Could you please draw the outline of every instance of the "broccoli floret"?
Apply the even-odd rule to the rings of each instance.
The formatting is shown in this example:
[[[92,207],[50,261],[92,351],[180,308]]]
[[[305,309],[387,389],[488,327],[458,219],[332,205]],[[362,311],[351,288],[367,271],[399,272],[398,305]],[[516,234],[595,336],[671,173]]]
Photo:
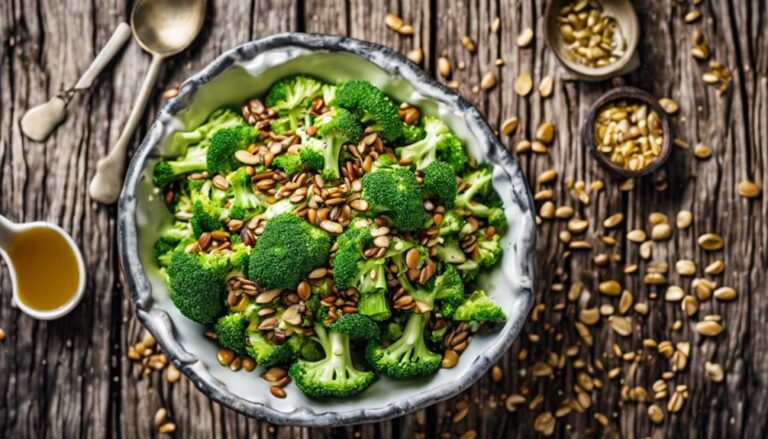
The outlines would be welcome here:
[[[273,160],[272,164],[277,167],[283,170],[288,176],[292,176],[299,173],[303,170],[303,166],[299,154],[293,154],[289,153],[289,154],[280,155]]]
[[[185,157],[175,160],[161,160],[155,166],[153,176],[153,182],[156,187],[163,188],[173,181],[179,180],[189,173],[205,171],[207,169],[206,160],[206,151],[201,148],[189,148]]]
[[[494,265],[499,260],[502,253],[502,250],[500,242],[500,237],[498,234],[494,234],[491,238],[488,238],[485,233],[477,232],[475,235],[477,239],[478,258],[477,261],[482,267],[489,267]]]
[[[362,134],[362,127],[353,114],[343,108],[336,108],[331,112],[325,113],[317,122],[318,126],[317,135],[321,141],[312,141],[306,143],[302,152],[305,160],[311,169],[317,169],[317,160],[316,155],[323,154],[323,177],[330,179],[339,178],[339,160],[342,147],[345,143],[356,143]]]
[[[448,164],[456,174],[463,172],[469,160],[461,140],[457,136],[452,136],[438,145],[435,158]]]
[[[370,204],[370,214],[377,215],[385,212],[390,216],[395,226],[402,231],[413,231],[423,227],[428,217],[423,207],[420,188],[417,182],[415,174],[405,167],[394,166],[367,173],[362,180],[362,198]]]
[[[481,322],[485,321],[496,322],[500,322],[506,319],[505,315],[501,308],[481,289],[472,293],[456,310],[453,316],[453,320],[458,321],[466,321]]]
[[[170,262],[172,254],[175,250],[191,241],[192,234],[188,223],[177,221],[171,225],[162,230],[153,248],[153,254],[156,261],[160,267],[167,267]]]
[[[468,260],[467,259],[466,255],[459,245],[458,241],[452,239],[446,241],[441,245],[437,246],[437,256],[444,262],[450,264],[461,264]]]
[[[306,167],[308,169],[315,172],[322,172],[325,164],[325,159],[321,150],[323,149],[309,147],[305,147],[299,151],[299,156],[301,161]]]
[[[345,108],[355,113],[364,125],[372,121],[372,126],[379,134],[384,142],[391,143],[399,139],[402,135],[403,124],[398,115],[397,107],[392,102],[382,91],[367,81],[351,80],[336,86],[335,96],[332,105]]]
[[[226,291],[224,278],[230,267],[228,256],[216,255],[199,255],[186,253],[182,250],[178,250],[173,253],[167,271],[172,301],[182,314],[188,318],[200,324],[212,323],[225,312],[224,295]]]
[[[423,139],[396,149],[396,151],[401,160],[406,160],[414,164],[417,169],[424,169],[431,163],[437,159],[444,161],[456,172],[460,171],[466,163],[467,159],[460,140],[452,133],[447,125],[441,119],[434,117],[426,117],[423,119],[424,129],[426,135]]]
[[[426,131],[424,129],[422,125],[410,125],[404,124],[402,130],[402,136],[401,143],[404,145],[409,145],[423,139],[426,135]]]
[[[427,314],[413,314],[409,317],[403,334],[397,341],[386,347],[382,347],[370,342],[366,351],[366,356],[369,362],[377,372],[399,379],[427,376],[435,373],[440,366],[442,356],[429,350],[424,339],[424,330],[427,323]]]
[[[415,288],[410,285],[403,285],[409,292],[416,301],[417,307],[421,312],[427,312],[439,307],[441,311],[445,308],[450,315],[464,300],[464,284],[457,269],[454,266],[445,264],[442,272],[426,285]]]
[[[457,184],[455,174],[450,166],[443,162],[439,161],[434,161],[426,166],[423,171],[423,190],[426,198],[432,198],[439,204],[449,209],[453,207],[457,193]]]
[[[294,349],[296,350],[298,356],[308,361],[318,361],[324,358],[325,356],[322,346],[316,341],[309,337],[300,336],[295,334],[288,339],[295,345]]]
[[[470,282],[476,278],[479,272],[480,266],[479,264],[471,259],[466,259],[466,261],[460,264],[456,265],[456,268],[459,272],[465,284]]]
[[[202,197],[194,201],[192,208],[192,212],[193,216],[190,220],[190,224],[195,237],[199,237],[204,232],[208,232],[221,229],[222,227],[221,217],[223,209],[215,205],[211,200],[206,197]]]
[[[287,117],[290,130],[294,130],[299,126],[299,122],[314,98],[322,95],[323,91],[323,83],[312,77],[307,75],[294,75],[280,79],[273,84],[268,91],[265,98],[265,102],[266,106],[277,111],[280,116]]]
[[[258,365],[264,368],[269,368],[273,366],[290,362],[296,353],[294,350],[294,345],[287,340],[282,344],[276,344],[270,341],[259,331],[248,332],[246,351],[249,356],[255,360]]]
[[[360,228],[350,227],[337,239],[338,249],[335,253],[332,261],[334,280],[339,288],[347,288],[354,287],[361,293],[361,298],[358,304],[358,312],[364,316],[368,316],[376,320],[386,320],[391,314],[386,296],[387,289],[386,276],[384,268],[385,258],[371,259],[366,259],[363,253],[365,246],[373,240],[369,227]]]
[[[212,136],[206,155],[206,159],[208,171],[214,174],[220,173],[225,174],[230,172],[242,165],[235,157],[235,153],[239,150],[245,149],[257,139],[258,135],[258,131],[249,125],[245,124],[240,124],[234,126],[222,129],[218,129]]]
[[[236,312],[225,315],[219,318],[214,327],[214,330],[217,336],[219,344],[223,347],[231,350],[240,355],[245,355],[246,351],[246,336],[245,331],[248,321],[246,315],[240,312]]]
[[[373,335],[377,336],[378,329],[372,321],[357,314],[351,314],[340,317],[331,327],[330,332],[321,324],[315,325],[316,340],[322,347],[325,354],[324,358],[318,361],[311,362],[300,359],[291,366],[289,374],[300,390],[308,396],[314,398],[326,398],[330,397],[343,398],[357,394],[367,388],[374,380],[376,376],[373,372],[360,370],[354,365],[351,354],[350,338],[361,340]]]
[[[460,231],[464,226],[466,222],[462,217],[453,211],[447,211],[444,215],[441,223],[439,229],[439,236],[446,237],[459,234]]]
[[[500,229],[504,228],[507,223],[506,217],[502,208],[492,206],[479,201],[483,197],[491,198],[495,192],[492,185],[492,175],[489,167],[484,167],[464,176],[464,181],[471,186],[456,197],[456,206],[468,210],[477,217],[486,219],[488,224]]]
[[[210,115],[206,122],[193,130],[174,133],[169,149],[172,152],[177,155],[183,155],[187,153],[187,149],[190,145],[197,144],[201,147],[206,147],[210,138],[216,130],[244,123],[245,122],[241,115],[230,109],[226,108],[217,110]]]
[[[326,263],[331,244],[330,236],[324,231],[311,225],[307,222],[290,213],[284,213],[268,220],[251,254],[248,273],[249,278],[265,288],[295,289],[303,277],[313,269]]]
[[[246,168],[242,167],[228,177],[229,182],[232,189],[233,197],[228,213],[230,219],[246,220],[257,214],[266,210],[266,203],[261,200],[253,191],[251,187],[251,177],[248,173]]]

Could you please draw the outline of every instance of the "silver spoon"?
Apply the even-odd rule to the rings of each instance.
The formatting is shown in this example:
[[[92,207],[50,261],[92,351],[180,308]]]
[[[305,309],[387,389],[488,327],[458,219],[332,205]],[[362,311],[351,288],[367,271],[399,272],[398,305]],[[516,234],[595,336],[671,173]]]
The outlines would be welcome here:
[[[105,204],[113,203],[118,199],[121,189],[126,158],[126,149],[141,118],[160,71],[160,67],[164,59],[180,52],[189,46],[201,30],[205,16],[207,0],[140,0],[134,5],[131,16],[131,26],[134,38],[141,47],[152,55],[152,61],[127,122],[112,150],[98,162],[96,173],[91,182],[89,192],[92,199]]]
[[[46,102],[29,109],[21,118],[20,125],[22,132],[29,138],[36,141],[44,141],[64,119],[67,113],[66,108],[72,98],[76,92],[90,88],[97,76],[110,62],[115,55],[129,39],[131,34],[131,28],[125,23],[120,23],[108,41],[74,86],[59,93]]]

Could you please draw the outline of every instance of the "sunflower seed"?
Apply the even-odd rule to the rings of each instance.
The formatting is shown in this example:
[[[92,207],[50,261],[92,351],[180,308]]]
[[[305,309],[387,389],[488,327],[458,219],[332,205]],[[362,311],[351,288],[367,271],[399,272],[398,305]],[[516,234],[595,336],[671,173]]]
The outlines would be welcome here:
[[[483,77],[481,81],[481,87],[484,91],[488,91],[495,87],[497,80],[496,81],[496,76],[494,72],[487,72]]]
[[[705,364],[705,373],[709,379],[715,382],[719,382],[723,381],[724,377],[724,372],[722,366],[716,363],[712,363],[708,361]]]
[[[647,237],[646,233],[644,230],[640,229],[636,229],[629,231],[627,234],[627,239],[632,242],[639,243],[646,241]]]
[[[513,134],[517,130],[519,123],[519,119],[513,115],[512,117],[508,118],[503,122],[501,126],[501,130],[505,135],[509,136]]]
[[[723,248],[724,244],[724,240],[720,235],[713,233],[707,233],[702,235],[698,238],[698,242],[699,246],[705,250],[710,251],[715,251]]]
[[[735,289],[730,287],[720,287],[714,291],[714,297],[718,300],[724,302],[732,301],[737,297],[737,293]]]
[[[724,269],[724,262],[721,260],[717,260],[707,266],[704,270],[706,274],[711,275],[718,275],[722,273]]]
[[[697,323],[695,327],[696,331],[702,335],[712,337],[719,335],[723,330],[722,326],[718,322],[710,320],[705,320]]]
[[[760,188],[755,182],[744,180],[739,183],[737,188],[740,196],[747,198],[755,198],[759,196],[761,192]]]
[[[546,171],[545,171],[540,174],[537,179],[538,184],[545,184],[554,181],[557,177],[557,173],[555,170],[551,169]]]
[[[438,62],[437,69],[439,74],[444,78],[448,79],[451,75],[451,66],[450,62],[448,58],[443,56],[438,58]]]
[[[659,99],[658,103],[666,113],[671,115],[676,113],[679,109],[678,103],[672,99],[667,97]]]
[[[648,417],[653,423],[660,424],[664,421],[664,413],[662,409],[656,404],[651,404],[648,408]]]
[[[687,228],[692,224],[693,216],[691,212],[687,210],[683,210],[677,213],[676,220],[676,224],[677,228],[682,230]]]
[[[547,98],[553,94],[554,88],[554,77],[551,75],[546,75],[541,81],[538,88],[539,94],[542,98]]]
[[[527,96],[531,92],[533,85],[533,81],[530,75],[526,73],[521,73],[515,80],[513,86],[515,92],[520,96]]]
[[[678,274],[682,276],[691,276],[695,275],[696,271],[696,265],[694,261],[690,260],[678,260],[675,265],[675,269]]]
[[[665,223],[660,223],[662,224],[657,224],[652,228],[651,233],[651,238],[657,241],[666,240],[670,238],[672,233],[672,228],[669,224]]]
[[[421,64],[423,60],[423,50],[420,48],[416,48],[408,51],[406,55],[407,59],[417,65],[421,65]]]
[[[554,140],[555,128],[554,124],[547,122],[540,125],[537,129],[535,137],[539,141],[547,145],[551,144]]]
[[[598,289],[600,292],[609,296],[617,296],[621,293],[622,289],[620,284],[615,280],[607,280],[609,281],[604,281],[599,284]]]
[[[616,227],[623,222],[624,218],[624,217],[623,213],[618,213],[613,215],[612,215],[606,219],[605,219],[603,223],[604,227],[609,228],[614,228]]]
[[[693,152],[694,156],[700,159],[706,159],[710,157],[711,157],[711,151],[710,147],[704,144],[700,143],[694,147]]]
[[[632,331],[632,318],[624,316],[612,316],[609,318],[609,322],[612,329],[618,334],[625,337],[631,335]]]
[[[694,22],[698,20],[701,16],[701,13],[697,10],[693,10],[689,11],[684,17],[684,21],[689,24]]]
[[[534,36],[534,31],[530,28],[526,28],[519,34],[516,40],[517,46],[523,48],[529,46],[532,41]]]

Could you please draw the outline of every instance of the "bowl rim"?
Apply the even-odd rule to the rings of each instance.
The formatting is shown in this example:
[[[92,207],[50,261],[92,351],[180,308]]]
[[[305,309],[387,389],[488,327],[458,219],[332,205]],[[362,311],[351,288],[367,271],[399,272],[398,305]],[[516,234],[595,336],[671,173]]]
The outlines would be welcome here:
[[[373,43],[342,36],[288,32],[245,43],[225,52],[183,83],[177,96],[163,106],[130,163],[118,204],[118,244],[120,265],[128,286],[137,317],[144,327],[152,333],[172,363],[205,395],[216,402],[247,416],[275,424],[312,427],[329,427],[387,420],[428,406],[456,395],[477,381],[509,348],[521,330],[532,305],[535,276],[535,208],[530,191],[518,162],[499,141],[488,124],[475,107],[457,94],[436,81],[393,49]],[[393,76],[401,76],[417,91],[445,105],[452,110],[464,113],[468,127],[477,135],[485,136],[490,146],[488,155],[509,178],[517,205],[521,209],[520,228],[516,242],[522,281],[519,286],[520,302],[523,306],[518,317],[497,334],[501,341],[471,360],[474,365],[457,380],[430,387],[410,398],[376,409],[361,408],[340,413],[328,410],[321,413],[302,407],[290,412],[282,412],[261,403],[243,399],[219,385],[220,381],[202,369],[193,367],[200,359],[185,350],[173,334],[173,323],[166,312],[153,307],[150,283],[139,257],[136,219],[137,190],[145,164],[163,136],[163,125],[185,107],[198,88],[238,62],[247,60],[260,53],[283,47],[293,47],[321,53],[341,52],[360,56]]]
[[[653,96],[649,93],[639,88],[628,86],[620,86],[606,92],[595,101],[590,108],[582,130],[583,144],[591,151],[591,155],[606,169],[617,175],[627,178],[638,178],[649,174],[663,166],[670,157],[672,148],[672,139],[671,127],[668,115]],[[599,110],[608,104],[618,100],[639,101],[649,106],[651,110],[656,112],[661,122],[663,138],[660,155],[649,165],[639,170],[631,170],[620,167],[612,162],[602,153],[597,150],[594,134],[594,126]]]

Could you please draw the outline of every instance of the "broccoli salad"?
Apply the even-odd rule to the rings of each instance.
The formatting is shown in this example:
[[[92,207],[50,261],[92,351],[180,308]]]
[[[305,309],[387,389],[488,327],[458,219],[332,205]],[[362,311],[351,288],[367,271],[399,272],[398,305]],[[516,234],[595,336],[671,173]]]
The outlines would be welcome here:
[[[280,388],[291,379],[304,394],[314,398],[347,398],[364,390],[382,374],[397,379],[425,377],[454,366],[475,332],[497,328],[506,318],[501,308],[474,282],[479,272],[490,269],[501,257],[500,237],[507,223],[500,198],[492,186],[490,168],[477,166],[443,120],[423,115],[409,103],[398,103],[369,82],[357,80],[329,84],[303,74],[277,80],[262,99],[251,99],[238,110],[225,108],[213,112],[201,126],[173,135],[171,148],[184,154],[157,162],[153,178],[175,220],[161,231],[154,247],[154,258],[169,286],[172,302],[185,317],[214,329],[206,333],[220,344],[219,362],[233,369],[253,370],[256,364],[281,379],[272,387],[274,396],[286,396]]]

